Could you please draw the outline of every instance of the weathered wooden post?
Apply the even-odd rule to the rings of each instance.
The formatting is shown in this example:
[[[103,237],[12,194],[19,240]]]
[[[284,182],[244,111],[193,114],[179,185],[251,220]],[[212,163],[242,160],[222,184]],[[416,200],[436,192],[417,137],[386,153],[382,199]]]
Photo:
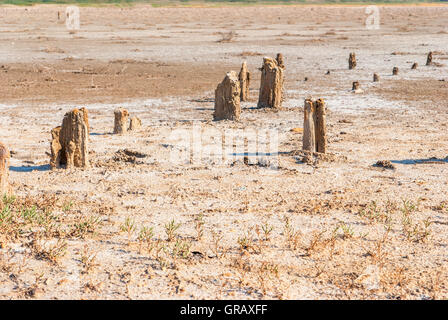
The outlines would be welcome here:
[[[303,145],[302,149],[308,151],[314,152],[316,148],[315,133],[315,105],[311,99],[306,99],[304,103],[304,114],[303,137]]]
[[[54,128],[51,132],[52,137],[51,146],[51,152],[50,167],[55,168],[65,164],[67,168],[76,167],[89,167],[88,136],[89,135],[87,110],[84,108],[80,109],[74,109],[64,115],[62,126]]]
[[[349,68],[350,70],[355,68],[357,63],[356,62],[356,58],[355,53],[350,53],[349,56],[349,61],[348,59],[349,64]]]
[[[326,108],[324,99],[318,99],[315,103],[316,122],[315,124],[316,140],[315,138],[316,144],[316,151],[322,153],[326,153],[327,145],[326,121]]]
[[[123,108],[119,108],[114,111],[115,120],[114,121],[114,133],[117,134],[123,134],[127,132],[127,127],[128,129],[127,122],[128,124],[129,112],[125,109]]]
[[[374,73],[373,76],[373,82],[379,82],[379,75],[376,73]]]
[[[432,64],[433,54],[433,52],[429,52],[427,56],[427,59],[426,66],[428,66]]]
[[[247,63],[243,61],[242,65],[238,78],[239,78],[240,86],[240,101],[247,101],[249,96],[250,77],[250,73],[247,68]]]
[[[50,144],[51,152],[50,165],[51,169],[59,167],[61,163],[61,150],[62,148],[60,140],[60,136],[61,126],[52,129],[51,132],[52,139]]]
[[[318,99],[317,101],[313,101],[310,99],[306,99],[304,105],[303,145],[302,149],[307,151],[314,152],[326,153],[327,149],[326,115],[326,110],[325,101],[322,99]]]
[[[130,119],[130,121],[129,130],[132,131],[138,130],[141,127],[142,123],[140,119],[137,117],[135,116]]]
[[[282,68],[282,81],[281,85],[282,91],[282,103],[285,99],[284,85],[285,79],[285,69],[284,58],[282,54],[281,53],[277,53],[276,60],[279,67]]]
[[[10,156],[10,152],[9,150],[4,144],[0,143],[0,196],[4,196],[2,195],[11,193],[10,192],[9,179],[9,170]]]
[[[277,109],[281,108],[282,99],[283,85],[284,69],[280,67],[275,59],[268,57],[263,57],[263,65],[261,69],[261,78],[259,94],[258,107],[261,108],[272,108]]]
[[[222,120],[226,119],[231,120],[239,120],[241,112],[240,101],[240,83],[236,71],[229,71],[226,75],[221,83],[217,87],[215,91],[215,108],[213,116],[215,120]]]
[[[284,69],[285,69],[284,60],[283,55],[281,53],[277,53],[276,59],[278,66]]]

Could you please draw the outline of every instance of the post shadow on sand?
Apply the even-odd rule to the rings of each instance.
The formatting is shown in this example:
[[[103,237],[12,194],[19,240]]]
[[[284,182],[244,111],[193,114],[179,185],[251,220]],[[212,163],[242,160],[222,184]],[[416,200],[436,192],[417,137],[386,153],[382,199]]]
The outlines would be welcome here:
[[[90,132],[89,135],[92,136],[100,136],[107,135],[111,135],[114,133],[110,132],[106,133],[102,133]]]
[[[441,158],[443,159],[433,157],[424,159],[411,159],[395,160],[391,160],[392,163],[399,164],[406,164],[404,165],[415,164],[434,163],[448,163],[448,156],[445,158]]]
[[[49,171],[50,169],[50,165],[48,164],[44,164],[46,165],[32,166],[27,166],[29,165],[23,166],[10,166],[9,169],[10,171],[19,172],[30,172],[35,170],[38,171]]]

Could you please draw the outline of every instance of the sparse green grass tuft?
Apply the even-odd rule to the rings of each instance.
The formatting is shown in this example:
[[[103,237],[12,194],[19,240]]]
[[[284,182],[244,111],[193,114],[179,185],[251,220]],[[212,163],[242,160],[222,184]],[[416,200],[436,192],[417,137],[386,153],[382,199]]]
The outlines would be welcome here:
[[[173,218],[170,222],[164,225],[165,231],[166,234],[169,242],[173,241],[175,238],[177,234],[177,230],[180,228],[181,224],[182,223],[176,223],[174,219]]]

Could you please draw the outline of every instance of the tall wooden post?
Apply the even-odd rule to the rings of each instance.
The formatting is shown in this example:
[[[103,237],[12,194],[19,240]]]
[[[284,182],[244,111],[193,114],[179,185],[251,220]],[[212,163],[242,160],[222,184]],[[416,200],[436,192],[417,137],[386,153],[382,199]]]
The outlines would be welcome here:
[[[247,68],[247,63],[243,61],[242,66],[238,77],[239,79],[241,92],[240,93],[240,101],[247,101],[249,97],[250,76],[250,73]]]
[[[318,99],[317,101],[313,101],[310,99],[306,99],[304,103],[304,114],[303,137],[303,145],[302,149],[307,151],[314,152],[327,153],[327,141],[326,118],[326,110],[325,101],[322,99]]]
[[[356,57],[355,53],[350,53],[349,56],[349,61],[348,59],[349,64],[349,68],[350,70],[355,68],[357,63],[356,61]]]
[[[316,122],[315,130],[316,134],[316,151],[322,153],[326,153],[327,145],[326,121],[326,109],[325,102],[323,99],[319,99],[315,102]]]
[[[374,73],[373,76],[373,82],[379,82],[379,75],[376,73]]]
[[[306,99],[304,103],[304,108],[303,143],[303,150],[314,152],[316,150],[315,129],[315,105],[311,99]]]
[[[263,65],[261,69],[261,78],[259,95],[258,106],[260,108],[271,108],[280,109],[282,101],[284,69],[278,66],[277,62],[275,59],[268,57],[264,57],[263,61]]]
[[[432,64],[433,54],[433,52],[429,52],[427,56],[427,59],[426,66],[428,66]]]

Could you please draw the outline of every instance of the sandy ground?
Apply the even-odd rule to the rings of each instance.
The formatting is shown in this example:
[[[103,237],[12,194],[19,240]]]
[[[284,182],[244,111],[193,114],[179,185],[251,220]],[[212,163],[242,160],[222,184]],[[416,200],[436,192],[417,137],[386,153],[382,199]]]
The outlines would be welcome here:
[[[380,7],[380,30],[370,30],[365,28],[365,7],[336,6],[199,8],[154,8],[143,6],[124,8],[80,8],[81,30],[69,33],[64,24],[65,7],[49,6],[19,7],[0,7],[0,141],[11,149],[10,180],[17,199],[3,201],[0,229],[0,298],[5,299],[29,298],[56,299],[440,299],[448,299],[448,127],[448,6],[406,6]],[[91,168],[82,170],[49,169],[50,130],[61,124],[64,113],[82,105],[89,109]],[[302,134],[290,130],[303,127],[303,99],[309,97],[326,99],[328,108],[329,158],[307,165],[300,157]],[[214,90],[228,70],[238,70],[245,59],[252,74],[249,102],[244,101],[241,122],[212,122]],[[278,136],[278,151],[255,158],[249,149],[249,165],[238,152],[229,162],[206,158],[206,149],[220,144],[223,133],[231,131],[240,138],[252,131],[259,136],[270,130]],[[284,54],[286,67],[285,100],[279,113],[256,109],[262,56],[274,56],[278,51]],[[121,105],[142,119],[143,129],[123,135],[113,135],[113,110]],[[179,161],[183,151],[181,143],[199,138],[203,157],[184,163]],[[356,70],[348,70],[348,52],[356,52],[358,63]],[[170,241],[166,225],[173,219],[179,226]],[[372,166],[379,160],[391,160],[394,170]],[[122,149],[143,153],[140,157],[117,156]],[[359,81],[364,93],[350,92],[352,81]],[[435,65],[425,66],[426,54],[433,50]],[[23,218],[32,206],[40,218]],[[15,223],[6,223],[6,210],[16,215]],[[230,31],[237,33],[229,42],[219,41]],[[372,83],[373,72],[380,74],[380,82]],[[399,75],[392,76],[392,67],[399,67]],[[415,61],[420,65],[416,71],[410,68]]]

